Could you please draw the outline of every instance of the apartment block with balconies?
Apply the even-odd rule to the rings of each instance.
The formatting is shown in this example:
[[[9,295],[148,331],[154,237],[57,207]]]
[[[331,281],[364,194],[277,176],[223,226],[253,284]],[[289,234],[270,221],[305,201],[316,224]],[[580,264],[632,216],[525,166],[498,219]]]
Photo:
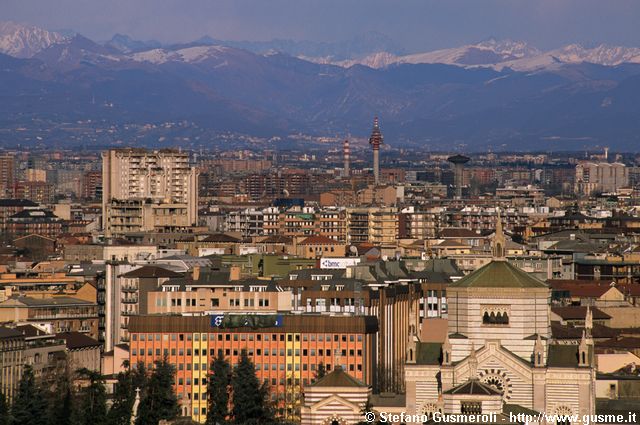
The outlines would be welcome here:
[[[131,232],[158,230],[174,231],[197,225],[197,170],[189,165],[189,155],[175,150],[113,149],[103,153],[103,227],[107,236]]]
[[[0,322],[23,322],[39,324],[50,324],[55,333],[67,332],[79,332],[96,339],[98,338],[98,304],[94,302],[72,297],[54,297],[38,298],[19,296],[10,298],[0,304]]]

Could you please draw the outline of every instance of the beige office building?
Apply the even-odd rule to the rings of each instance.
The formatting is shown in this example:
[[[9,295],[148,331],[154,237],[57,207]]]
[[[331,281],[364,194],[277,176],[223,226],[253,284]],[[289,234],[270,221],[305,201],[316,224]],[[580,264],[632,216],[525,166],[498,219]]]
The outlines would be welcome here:
[[[629,183],[629,176],[627,167],[621,163],[608,163],[604,162],[598,163],[587,162],[576,165],[575,186],[575,192],[584,195],[589,195],[595,192],[615,192],[624,187],[628,187]]]
[[[103,227],[107,236],[131,232],[162,230],[163,231],[177,231],[197,224],[197,170],[189,165],[189,154],[173,150],[150,150],[129,148],[109,150],[103,153]]]
[[[15,162],[13,154],[5,153],[0,153],[0,198],[12,198],[14,195],[15,187]]]

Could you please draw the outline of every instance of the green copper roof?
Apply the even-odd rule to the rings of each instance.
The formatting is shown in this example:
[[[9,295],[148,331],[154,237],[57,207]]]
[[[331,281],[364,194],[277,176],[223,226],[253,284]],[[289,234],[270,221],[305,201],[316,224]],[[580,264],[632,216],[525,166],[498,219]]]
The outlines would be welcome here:
[[[441,364],[442,350],[442,344],[438,343],[430,342],[419,342],[417,345],[416,364],[425,365],[437,365]]]
[[[367,384],[364,383],[345,372],[341,366],[337,366],[335,369],[311,385],[311,386],[316,387],[367,387]]]
[[[550,344],[548,348],[548,359],[547,363],[548,367],[571,368],[576,368],[579,364],[579,346],[571,344],[566,345],[564,344]],[[592,347],[589,347],[588,356],[589,354],[589,361],[593,355],[593,351]]]
[[[546,284],[529,274],[518,268],[506,261],[493,261],[466,276],[456,282],[449,285],[451,287],[465,287],[488,288],[546,288]]]

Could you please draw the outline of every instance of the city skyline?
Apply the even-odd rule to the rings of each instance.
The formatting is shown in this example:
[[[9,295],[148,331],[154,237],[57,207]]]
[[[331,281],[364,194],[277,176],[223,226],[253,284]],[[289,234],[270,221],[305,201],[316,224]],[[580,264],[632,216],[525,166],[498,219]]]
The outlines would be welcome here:
[[[0,425],[220,425],[422,425],[443,422],[513,425],[628,424],[640,418],[640,30],[640,3],[636,0],[402,0],[103,0],[0,0]]]

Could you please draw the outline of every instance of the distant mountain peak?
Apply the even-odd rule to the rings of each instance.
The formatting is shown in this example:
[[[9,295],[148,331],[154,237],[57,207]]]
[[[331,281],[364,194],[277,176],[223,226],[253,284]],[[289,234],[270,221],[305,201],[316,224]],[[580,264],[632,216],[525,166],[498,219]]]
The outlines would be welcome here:
[[[35,26],[18,23],[10,21],[0,22],[0,52],[19,58],[29,58],[54,44],[63,42],[68,38],[61,34],[43,29]]]
[[[123,53],[129,53],[153,49],[161,47],[161,43],[155,40],[143,41],[134,39],[128,35],[117,33],[104,45],[115,49]]]

